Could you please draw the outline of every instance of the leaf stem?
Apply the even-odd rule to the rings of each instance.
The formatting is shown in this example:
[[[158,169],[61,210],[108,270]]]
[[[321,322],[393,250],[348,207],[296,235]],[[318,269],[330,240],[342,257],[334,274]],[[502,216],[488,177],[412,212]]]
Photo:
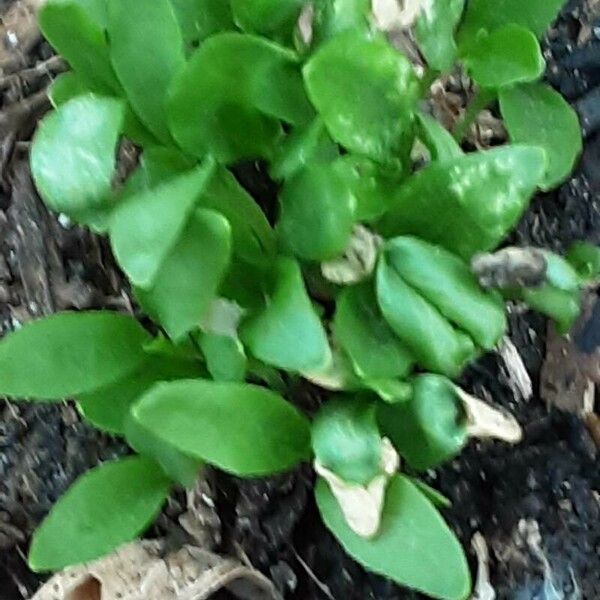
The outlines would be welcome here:
[[[496,95],[495,91],[487,89],[481,89],[474,94],[469,103],[463,116],[456,123],[452,132],[453,136],[457,142],[461,142],[469,128],[475,120],[480,112],[490,104]]]

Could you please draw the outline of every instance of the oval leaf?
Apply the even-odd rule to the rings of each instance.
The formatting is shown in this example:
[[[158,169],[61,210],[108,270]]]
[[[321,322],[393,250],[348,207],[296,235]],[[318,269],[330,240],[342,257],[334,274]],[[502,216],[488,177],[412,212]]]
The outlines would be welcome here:
[[[71,66],[78,76],[86,85],[103,92],[120,92],[122,88],[117,80],[109,59],[107,42],[103,24],[98,21],[97,11],[89,10],[78,0],[50,0],[42,5],[38,14],[38,21],[43,35],[55,49]]]
[[[0,394],[15,397],[60,400],[66,397],[92,391],[112,383],[136,370],[146,357],[142,346],[152,338],[133,318],[108,312],[63,313],[31,322],[5,337],[0,343]]]
[[[53,210],[73,216],[93,210],[107,203],[111,195],[111,183],[115,167],[115,155],[117,142],[123,119],[124,105],[116,99],[97,97],[90,94],[74,98],[46,117],[39,126],[33,142],[31,153],[31,169],[36,186],[47,206]]]
[[[297,256],[306,260],[318,261],[331,259],[343,253],[349,243],[354,223],[354,198],[344,180],[331,165],[315,163],[307,167],[286,181],[280,195],[281,211],[278,226],[279,233],[283,241]]]
[[[335,337],[352,361],[354,369],[359,376],[366,379],[388,379],[406,376],[410,371],[414,361],[410,353],[387,324],[377,305],[378,304],[370,282],[344,289],[337,300],[333,325]]]
[[[247,477],[265,475],[289,469],[309,457],[310,451],[310,437],[308,421],[290,404],[278,395],[262,387],[244,384],[192,380],[160,384],[148,392],[133,409],[133,417],[148,430],[186,454],[203,460],[235,475]]]
[[[487,251],[495,248],[520,218],[531,196],[544,175],[546,162],[543,150],[536,147],[514,145],[488,151],[469,154],[442,163],[436,162],[418,172],[404,183],[392,197],[389,207],[389,211],[379,224],[378,230],[387,237],[403,234],[412,234],[442,246],[466,259],[470,259],[475,253]]]
[[[530,31],[520,26],[511,24],[503,27],[486,36],[480,36],[463,50],[462,59],[469,74],[478,85],[485,88],[500,88],[523,82],[529,82],[537,79],[544,73],[545,63],[538,41]]]
[[[305,0],[231,0],[232,10],[236,24],[244,31],[269,36],[275,33],[289,34],[295,25]]]
[[[199,43],[210,36],[223,31],[235,29],[230,3],[222,0],[171,0],[182,32],[185,43],[188,49],[198,47]]]
[[[455,30],[462,17],[465,0],[432,0],[424,3],[414,27],[415,36],[422,53],[430,67],[439,71],[449,71],[453,65],[457,55],[457,47],[454,37]]]
[[[178,176],[152,189],[132,195],[117,205],[111,216],[109,232],[111,244],[116,260],[134,285],[144,288],[150,287],[168,254],[177,242],[199,197],[203,192],[212,174],[213,164],[209,160],[201,167]]]
[[[444,161],[459,157],[464,154],[460,146],[449,131],[444,128],[439,121],[429,115],[422,113],[417,113],[417,118],[418,138],[425,144],[431,155],[431,159],[435,161]]]
[[[185,66],[185,58],[183,38],[172,6],[169,0],[108,0],[110,55],[114,68],[132,106],[145,125],[162,141],[168,143],[170,136],[166,120],[166,91],[175,73]],[[147,54],[151,48],[151,57]]]
[[[524,2],[520,0],[469,0],[463,23],[461,27],[461,39],[472,39],[482,30],[493,31],[500,27],[511,23],[520,25],[533,31],[537,37],[541,37],[557,15],[561,7],[565,4],[564,0],[528,0]]]
[[[333,138],[349,150],[372,158],[379,161],[389,161],[402,147],[405,135],[410,128],[420,91],[420,85],[408,59],[391,47],[383,37],[367,38],[350,31],[337,36],[325,44],[313,55],[304,68],[305,83],[310,97]]]
[[[197,363],[163,356],[157,357],[146,357],[144,362],[133,372],[105,387],[98,389],[86,394],[78,394],[77,401],[80,411],[86,420],[97,428],[109,433],[121,435],[125,434],[125,423],[131,407],[142,394],[155,384],[162,381],[169,381],[177,379],[183,379],[201,375],[202,371]]]
[[[381,473],[381,438],[377,424],[374,403],[344,398],[327,401],[318,412],[312,425],[312,445],[316,458],[322,466],[331,471],[347,483],[354,483],[365,486]]]
[[[122,544],[132,540],[149,526],[156,516],[169,493],[170,481],[155,462],[141,457],[130,457],[94,468],[78,479],[60,499],[34,534],[28,558],[30,567],[36,572],[57,570],[73,565],[84,563],[108,554]]]
[[[546,174],[540,186],[543,190],[548,190],[558,185],[568,177],[582,149],[582,140],[581,129],[577,115],[561,95],[545,84],[538,83],[517,86],[500,91],[500,106],[504,122],[508,130],[511,141],[540,146],[545,150],[548,161]]]
[[[198,209],[193,215],[176,244],[161,266],[151,287],[145,290],[137,289],[136,296],[144,310],[160,324],[172,339],[177,340],[199,325],[211,302],[215,297],[230,260],[231,252],[231,229],[227,220],[215,211]]]
[[[325,332],[305,289],[300,268],[294,260],[280,257],[276,265],[276,279],[275,288],[266,308],[243,325],[241,331],[241,338],[255,357],[273,366],[293,371],[310,371],[322,369],[330,362],[331,356]]]
[[[409,479],[401,475],[397,475],[391,479],[387,491],[379,535],[372,539],[365,539],[354,533],[347,525],[341,510],[325,481],[319,478],[315,490],[317,504],[326,525],[338,539],[348,554],[369,570],[389,578],[399,584],[410,587],[437,598],[447,600],[463,600],[468,597],[471,585],[468,564],[460,544],[431,503],[414,485]]]
[[[282,133],[276,118],[294,124],[306,124],[315,116],[306,97],[296,55],[292,52],[265,39],[237,33],[223,33],[208,38],[193,55],[187,66],[173,82],[169,107],[171,128],[176,141],[190,154],[200,157],[211,151],[224,164],[244,159],[271,156],[274,143]]]

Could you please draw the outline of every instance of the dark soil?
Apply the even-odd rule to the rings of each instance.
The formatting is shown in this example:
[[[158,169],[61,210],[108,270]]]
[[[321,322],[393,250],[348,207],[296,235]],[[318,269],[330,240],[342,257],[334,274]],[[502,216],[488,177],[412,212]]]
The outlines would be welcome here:
[[[483,534],[490,551],[491,582],[499,599],[523,600],[598,599],[600,595],[600,456],[590,432],[577,416],[548,409],[540,397],[541,370],[546,354],[547,323],[540,316],[512,310],[510,337],[522,357],[534,387],[533,397],[526,402],[516,393],[505,364],[498,355],[487,355],[464,374],[463,386],[510,409],[524,426],[525,442],[515,448],[499,444],[471,444],[458,459],[438,471],[427,473],[427,479],[454,503],[445,515],[469,552],[475,578],[477,563],[469,545],[475,532]],[[29,319],[61,310],[108,307],[131,312],[127,291],[104,243],[81,229],[65,229],[42,206],[33,191],[26,164],[26,148],[21,145],[47,107],[43,100],[30,101],[48,82],[47,74],[21,81],[17,78],[4,88],[0,126],[0,335]],[[289,600],[383,600],[421,598],[365,571],[347,557],[321,523],[312,498],[313,474],[306,466],[286,475],[258,481],[242,481],[217,473],[217,506],[222,527],[222,550],[244,551],[252,563],[271,577]],[[48,405],[9,404],[0,402],[0,600],[29,599],[41,580],[28,570],[23,559],[32,530],[68,485],[87,468],[127,451],[122,443],[91,431],[68,404]],[[600,84],[600,18],[588,8],[598,2],[579,0],[570,2],[546,41],[549,80],[579,108],[588,136],[578,173],[557,192],[536,198],[510,242],[547,246],[561,251],[577,238],[600,243],[600,121],[600,100],[593,102]],[[593,312],[585,331],[585,352],[592,355],[600,338],[600,321]],[[274,190],[255,188],[261,170],[247,167],[235,174],[264,200]],[[38,44],[28,57],[28,68],[50,55],[46,45]],[[163,513],[159,525],[176,521],[177,509]],[[308,406],[316,401],[308,387],[302,402]]]

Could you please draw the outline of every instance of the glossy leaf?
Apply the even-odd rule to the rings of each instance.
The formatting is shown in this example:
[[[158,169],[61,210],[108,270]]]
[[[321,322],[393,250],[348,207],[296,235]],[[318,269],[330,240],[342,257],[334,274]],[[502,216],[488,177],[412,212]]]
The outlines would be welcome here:
[[[444,128],[437,120],[430,116],[419,112],[417,115],[418,138],[425,144],[431,155],[431,159],[437,161],[444,161],[459,157],[464,154],[460,146],[449,131]]]
[[[594,280],[600,276],[600,248],[596,245],[585,242],[575,242],[569,249],[567,253],[566,258],[579,274],[583,280]]]
[[[551,285],[559,289],[567,291],[577,291],[580,287],[581,283],[579,275],[570,262],[561,256],[546,250],[542,250],[546,263],[546,268],[545,279]]]
[[[168,143],[170,139],[166,118],[166,91],[175,74],[185,66],[185,58],[183,38],[171,4],[168,0],[108,0],[110,51],[111,61],[128,98],[139,117],[152,132],[161,140]],[[152,49],[151,61],[148,54],[148,48]]]
[[[173,82],[169,109],[171,128],[176,141],[190,154],[200,157],[211,151],[221,162],[229,163],[244,159],[261,157],[268,158],[272,155],[273,145],[282,133],[277,118],[292,124],[305,124],[312,120],[314,113],[306,97],[295,53],[265,39],[237,33],[223,33],[208,38],[192,56],[186,67]]]
[[[482,291],[468,265],[456,256],[442,248],[413,237],[399,237],[388,242],[385,247],[386,257],[390,265],[403,280],[439,310],[442,315],[471,336],[478,345],[488,350],[492,350],[504,333],[507,325],[504,313],[504,302],[498,294]]]
[[[199,207],[215,210],[223,214],[227,219],[231,226],[235,254],[248,263],[262,265],[265,260],[273,256],[275,252],[275,235],[264,213],[254,199],[241,186],[230,172],[219,165],[216,169],[198,203]]]
[[[203,166],[178,176],[154,188],[132,195],[117,205],[111,216],[110,229],[111,244],[116,260],[134,285],[143,288],[149,288],[155,280],[164,261],[177,242],[199,198],[204,191],[212,174],[213,164],[208,160]]]
[[[126,440],[129,446],[139,454],[155,461],[169,478],[183,487],[192,488],[196,481],[203,463],[199,459],[190,457],[175,448],[171,444],[164,441],[159,437],[145,429],[140,423],[128,415],[126,422]]]
[[[372,282],[344,288],[337,300],[333,327],[335,338],[351,359],[355,371],[362,379],[389,379],[406,376],[412,368],[413,359],[410,353],[387,324],[377,305],[377,300],[372,288]]]
[[[521,298],[529,307],[549,317],[555,321],[559,333],[564,334],[568,332],[580,313],[581,309],[581,293],[578,291],[568,291],[560,289],[549,284],[546,284],[539,288],[524,289],[517,297]]]
[[[145,356],[144,360],[136,370],[113,382],[108,385],[85,394],[79,394],[77,400],[80,411],[86,420],[98,428],[109,433],[121,435],[125,435],[125,423],[131,407],[138,398],[157,382],[188,378],[201,375],[202,371],[196,362],[171,357],[159,356]]]
[[[320,44],[346,31],[353,31],[357,35],[367,35],[370,29],[371,0],[327,0],[314,3],[315,13],[313,23],[313,44]]]
[[[90,10],[77,0],[50,0],[41,7],[38,13],[38,20],[40,28],[44,36],[53,47],[70,65],[81,80],[87,85],[104,92],[120,92],[121,87],[115,76],[109,57],[107,43],[104,29],[97,19],[97,14]]]
[[[498,149],[470,154],[442,163],[436,162],[416,173],[399,188],[389,203],[389,211],[379,224],[378,230],[387,237],[403,234],[412,234],[437,244],[469,260],[476,253],[494,249],[516,223],[523,213],[531,196],[544,175],[546,162],[544,152],[540,148],[518,145],[509,145]]]
[[[220,214],[212,210],[198,209],[192,216],[175,245],[164,260],[151,287],[147,289],[136,289],[136,296],[144,310],[159,323],[173,340],[178,340],[187,333],[200,325],[201,320],[215,297],[229,264],[231,253],[231,229],[227,220]]]
[[[158,384],[133,408],[133,417],[147,429],[183,452],[207,462],[235,475],[247,477],[264,475],[289,469],[307,458],[310,452],[310,436],[308,422],[295,408],[281,397],[265,388],[246,384],[228,383],[197,380]]]
[[[56,109],[70,100],[78,96],[87,94],[91,91],[73,71],[59,74],[48,88],[48,96],[52,106]]]
[[[320,409],[312,423],[312,445],[316,458],[322,466],[333,472],[345,482],[366,485],[381,473],[381,438],[377,424],[374,403],[348,398],[328,400]]]
[[[237,338],[227,335],[223,335],[210,332],[203,332],[199,338],[199,343],[206,361],[207,368],[214,381],[238,382],[244,381],[246,375],[247,361],[243,346]]]
[[[334,168],[350,190],[355,199],[355,217],[357,221],[369,222],[380,218],[387,210],[390,196],[391,198],[400,183],[394,178],[386,178],[377,164],[365,157],[348,154],[341,157],[335,161]]]
[[[314,163],[308,166],[286,181],[280,195],[281,210],[278,225],[278,233],[295,255],[306,260],[320,261],[332,259],[343,253],[349,243],[354,223],[354,198],[350,190],[331,164]]]
[[[187,47],[192,48],[197,47],[203,40],[212,35],[235,28],[230,3],[222,0],[171,0],[177,18]]]
[[[380,404],[378,408],[378,420],[382,433],[390,438],[394,446],[411,467],[420,470],[426,470],[437,466],[456,455],[467,442],[466,418],[452,381],[440,376],[428,374],[414,377],[412,397],[406,403],[392,404]]]
[[[99,208],[109,201],[111,194],[111,183],[115,167],[115,151],[123,117],[123,105],[119,100],[97,97],[92,94],[75,98],[44,118],[37,130],[31,152],[31,169],[36,186],[47,206],[53,210],[73,216]]]
[[[410,587],[436,598],[447,600],[465,600],[470,592],[470,576],[467,562],[459,542],[430,502],[414,485],[409,479],[401,475],[396,475],[391,479],[386,495],[379,535],[371,539],[362,538],[353,532],[347,524],[335,498],[324,480],[319,479],[315,489],[317,504],[325,524],[337,538],[349,555],[369,570],[384,576],[401,585]]]
[[[129,457],[94,468],[78,479],[59,500],[34,534],[28,560],[30,567],[36,572],[56,570],[86,562],[104,556],[123,544],[132,540],[149,526],[160,510],[169,493],[170,481],[153,461],[139,457]]]
[[[572,171],[574,164],[582,149],[581,129],[577,115],[561,95],[545,84],[535,83],[501,90],[499,97],[501,112],[512,142],[541,146],[547,154],[547,170],[540,187],[545,190],[549,190],[564,181]]]
[[[304,4],[303,0],[231,0],[231,4],[235,22],[243,31],[261,34],[267,36],[292,30]]]
[[[386,258],[382,257],[378,266],[376,279],[378,303],[385,318],[398,337],[417,360],[419,364],[429,370],[453,377],[458,375],[466,363],[475,356],[475,348],[473,342],[469,337],[452,326],[432,304],[406,283]]]
[[[455,30],[462,16],[466,0],[432,0],[423,6],[414,26],[415,36],[420,49],[430,68],[440,71],[449,71],[453,65],[457,55],[457,47],[454,37]]]
[[[507,24],[516,24],[532,30],[536,36],[541,37],[557,15],[560,9],[564,4],[564,0],[529,0],[525,3],[520,0],[468,0],[464,21],[461,27],[461,38],[470,39],[474,37],[483,29],[491,32]]]
[[[103,312],[65,312],[31,322],[4,337],[0,343],[0,394],[17,398],[60,400],[73,395],[92,391],[105,386],[135,371],[146,358],[142,347],[151,337],[133,318],[107,311]]]
[[[340,155],[337,147],[329,137],[321,120],[317,118],[308,127],[297,129],[290,134],[281,145],[270,167],[270,176],[277,180],[284,180],[292,176],[312,162],[328,162]]]
[[[530,31],[522,26],[510,24],[498,29],[486,36],[481,36],[464,48],[463,53],[463,61],[469,74],[478,85],[485,88],[500,88],[538,79],[544,73],[545,63],[538,41]]]
[[[272,294],[265,309],[242,325],[241,338],[255,357],[270,365],[283,369],[299,372],[317,370],[326,366],[330,359],[330,352],[325,332],[320,320],[313,307],[305,289],[299,265],[293,259],[281,258],[276,262],[275,271],[276,283]]]
[[[337,36],[325,44],[313,55],[304,68],[304,78],[309,95],[334,140],[346,147],[349,151],[368,156],[378,161],[390,161],[400,150],[406,134],[412,126],[413,115],[420,92],[419,83],[408,59],[391,47],[383,37],[368,38],[359,36],[351,31]]]

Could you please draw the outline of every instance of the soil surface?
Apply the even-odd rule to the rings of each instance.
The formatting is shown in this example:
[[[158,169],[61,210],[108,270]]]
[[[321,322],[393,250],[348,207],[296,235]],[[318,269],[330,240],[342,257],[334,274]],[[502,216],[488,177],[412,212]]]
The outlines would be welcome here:
[[[481,570],[470,541],[479,532],[489,549],[489,579],[498,599],[522,600],[599,599],[600,595],[600,427],[548,405],[550,380],[556,397],[577,397],[579,370],[549,369],[557,341],[543,318],[512,306],[510,311],[510,340],[521,358],[532,387],[530,396],[517,381],[514,364],[503,354],[490,354],[471,367],[461,381],[465,388],[511,410],[522,424],[526,437],[518,447],[487,443],[472,444],[454,462],[427,474],[427,480],[451,500],[453,507],[443,512],[469,553],[474,579]],[[61,66],[37,38],[15,53],[0,52],[2,106],[0,120],[0,335],[28,320],[58,310],[108,307],[133,312],[125,285],[104,242],[81,229],[65,227],[44,209],[32,188],[27,163],[28,141],[38,119],[49,108],[41,92]],[[212,490],[219,529],[218,550],[245,556],[275,582],[286,598],[298,600],[400,600],[421,598],[363,570],[347,557],[321,523],[312,498],[313,473],[306,465],[289,474],[263,480],[240,480],[213,472]],[[70,483],[89,467],[128,451],[122,442],[99,434],[83,424],[70,404],[43,405],[0,402],[0,600],[29,599],[41,581],[25,566],[24,557],[31,532]],[[577,238],[600,243],[600,19],[598,0],[571,0],[545,40],[548,80],[578,108],[587,135],[583,157],[575,175],[556,192],[537,197],[509,243],[546,246],[561,251]],[[568,350],[591,371],[600,372],[600,313],[591,294],[589,308]],[[175,495],[155,527],[155,532],[168,533],[176,541],[184,502],[181,493]],[[274,190],[262,187],[260,171],[247,166],[236,175],[270,207]],[[298,390],[301,404],[314,408],[320,393],[308,387]],[[0,2],[3,12],[22,2]]]

